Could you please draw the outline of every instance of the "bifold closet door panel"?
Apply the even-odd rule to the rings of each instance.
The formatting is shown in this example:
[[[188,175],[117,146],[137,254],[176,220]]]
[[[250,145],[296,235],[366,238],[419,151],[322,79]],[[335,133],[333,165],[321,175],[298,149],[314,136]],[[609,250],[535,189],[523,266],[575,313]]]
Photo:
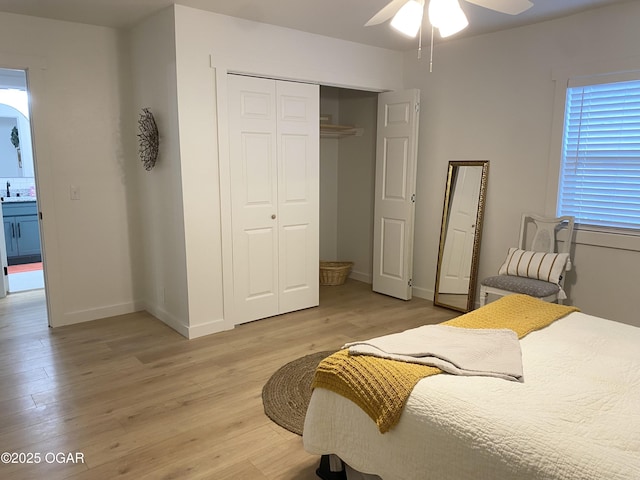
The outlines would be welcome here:
[[[318,305],[319,301],[319,102],[319,86],[310,84],[277,81],[276,86],[278,106],[277,111],[278,120],[277,124],[279,241],[279,272],[280,314]]]
[[[241,323],[279,314],[278,285],[278,230],[277,225],[278,197],[276,110],[276,90],[274,81],[259,78],[228,75],[229,103],[230,159],[233,253],[234,317]]]
[[[319,86],[259,78],[229,75],[229,103],[230,159],[233,247],[234,320],[239,323],[318,305],[319,229]]]

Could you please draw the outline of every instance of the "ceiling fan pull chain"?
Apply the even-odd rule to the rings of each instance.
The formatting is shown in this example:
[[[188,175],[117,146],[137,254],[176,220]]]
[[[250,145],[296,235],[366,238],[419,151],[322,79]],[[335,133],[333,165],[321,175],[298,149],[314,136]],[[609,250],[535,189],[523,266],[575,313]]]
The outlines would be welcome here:
[[[421,59],[422,53],[422,25],[421,23],[419,30],[419,38],[418,49],[417,58],[420,59]]]

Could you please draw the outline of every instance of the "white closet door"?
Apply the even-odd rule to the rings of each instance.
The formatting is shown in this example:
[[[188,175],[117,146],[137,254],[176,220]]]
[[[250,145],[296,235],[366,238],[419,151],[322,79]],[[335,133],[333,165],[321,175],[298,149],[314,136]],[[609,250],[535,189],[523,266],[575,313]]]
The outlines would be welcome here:
[[[319,221],[319,86],[243,76],[229,75],[229,99],[230,162],[233,242],[234,323],[241,323],[318,305]]]
[[[232,206],[234,311],[235,324],[279,314],[278,289],[278,202],[277,142],[276,127],[276,90],[274,81],[258,78],[228,75],[229,107],[231,202]]]
[[[319,301],[319,87],[315,85],[276,81],[277,101],[278,198],[279,256],[280,314],[318,305]]]
[[[378,125],[376,155],[376,172],[374,224],[373,291],[406,300],[411,298],[415,201],[419,107],[420,90],[412,90],[384,93],[379,95],[378,104]]]

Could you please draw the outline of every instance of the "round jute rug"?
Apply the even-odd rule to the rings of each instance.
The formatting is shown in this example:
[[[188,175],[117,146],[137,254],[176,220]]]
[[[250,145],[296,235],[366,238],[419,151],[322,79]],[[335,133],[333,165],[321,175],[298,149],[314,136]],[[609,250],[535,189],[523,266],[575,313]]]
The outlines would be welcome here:
[[[298,435],[302,435],[306,411],[309,404],[312,391],[311,386],[316,368],[320,361],[335,352],[333,351],[323,351],[304,356],[288,363],[277,370],[265,384],[262,391],[262,396],[265,414],[278,425]]]

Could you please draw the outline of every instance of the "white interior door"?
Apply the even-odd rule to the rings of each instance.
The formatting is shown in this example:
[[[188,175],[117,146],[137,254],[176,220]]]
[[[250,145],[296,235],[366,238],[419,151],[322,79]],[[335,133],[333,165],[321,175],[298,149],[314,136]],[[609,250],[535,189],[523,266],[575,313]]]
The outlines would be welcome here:
[[[231,198],[233,239],[234,317],[236,324],[278,314],[278,239],[277,216],[278,211],[277,184],[276,90],[274,81],[258,78],[228,75],[229,109]]]
[[[319,87],[315,85],[292,83],[260,78],[228,75],[231,197],[232,213],[233,249],[234,324],[241,323],[318,305],[319,221]]]
[[[439,287],[439,293],[468,294],[471,268],[471,260],[473,248],[482,169],[475,167],[462,166],[457,169],[457,173],[451,193],[452,200],[450,206],[447,227],[445,247],[443,254]]]
[[[376,175],[375,188],[374,229],[373,291],[406,300],[412,297],[412,276],[415,199],[420,93],[416,88],[411,90],[379,94],[378,105],[378,125],[376,155]]]
[[[9,289],[8,272],[8,263],[5,239],[5,232],[3,227],[0,231],[0,261],[2,269],[1,273],[2,275],[2,280],[0,283],[0,298],[5,298]],[[3,220],[2,208],[0,206],[0,223],[4,223]]]
[[[319,85],[278,81],[276,85],[277,100],[278,205],[279,251],[278,260],[279,270],[279,314],[319,305],[319,100]]]

